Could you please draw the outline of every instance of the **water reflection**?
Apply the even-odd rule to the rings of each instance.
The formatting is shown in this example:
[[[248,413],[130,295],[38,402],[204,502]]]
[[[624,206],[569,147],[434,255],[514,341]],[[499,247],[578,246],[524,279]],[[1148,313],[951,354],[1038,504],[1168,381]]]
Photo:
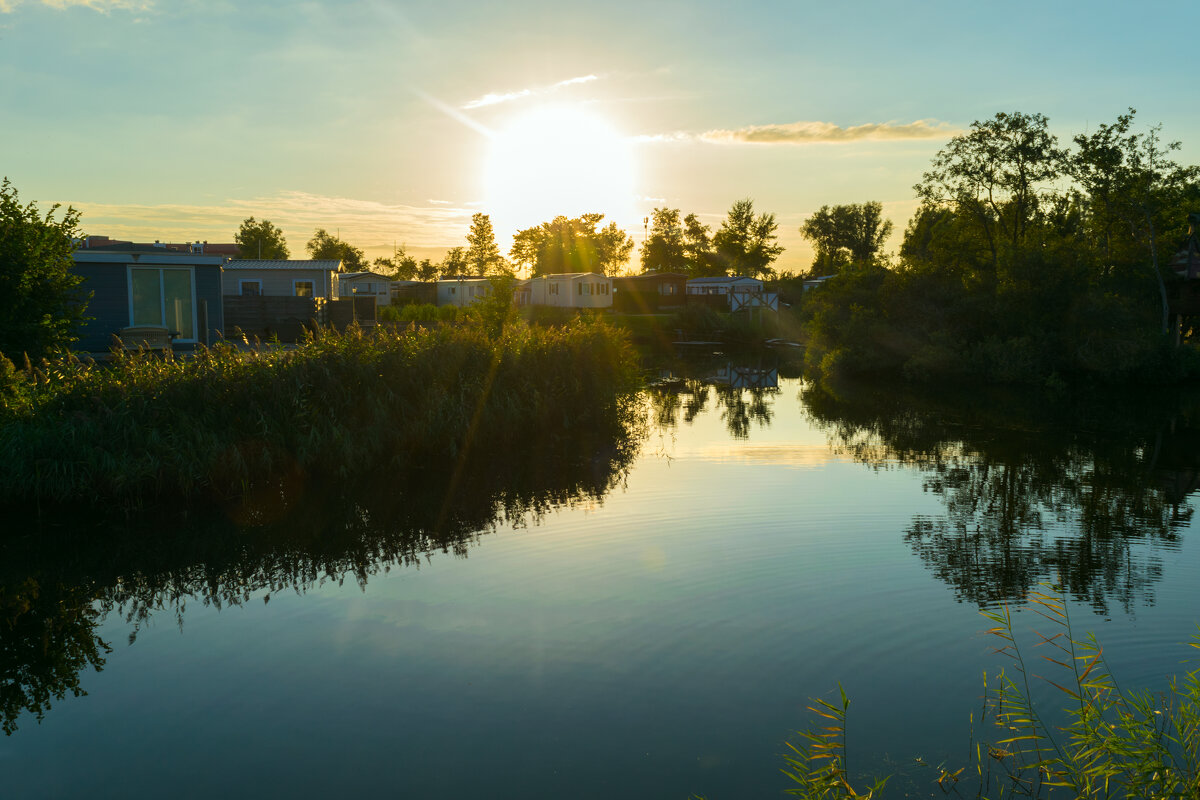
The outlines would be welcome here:
[[[416,564],[438,552],[465,557],[470,546],[499,525],[528,526],[552,508],[598,502],[624,479],[643,439],[643,424],[631,407],[599,428],[566,432],[548,426],[544,436],[515,452],[495,454],[466,463],[431,464],[411,474],[380,475],[368,482],[317,488],[290,477],[255,490],[229,507],[184,515],[161,512],[115,522],[94,520],[94,510],[14,523],[0,545],[0,726],[10,735],[26,711],[41,719],[54,701],[82,694],[81,673],[102,669],[111,646],[96,633],[109,614],[119,614],[130,626],[129,641],[134,642],[140,626],[154,613],[172,613],[180,624],[189,601],[217,607],[234,606],[285,591],[304,592],[322,582],[352,580],[364,587],[371,577],[397,566]]]
[[[1036,397],[1004,393],[943,393],[934,397],[861,386],[838,390],[809,384],[801,393],[809,417],[825,429],[834,449],[878,470],[900,466],[924,472],[923,488],[942,500],[943,516],[916,515],[903,535],[913,551],[937,577],[953,587],[959,600],[985,605],[1020,599],[1041,581],[1061,582],[1071,596],[1106,614],[1114,603],[1129,612],[1136,602],[1154,603],[1154,585],[1162,576],[1162,551],[1175,549],[1195,510],[1186,498],[1195,490],[1200,469],[1200,430],[1194,423],[1199,406],[1195,396],[1090,399],[1074,403],[1047,403]]]
[[[710,360],[706,362],[680,362],[658,371],[658,375],[647,390],[654,424],[660,429],[675,427],[681,420],[689,425],[707,409],[711,396],[715,395],[717,408],[729,434],[736,439],[748,439],[753,426],[768,428],[775,414],[772,407],[779,390],[779,366],[771,361],[744,363],[725,360]]]

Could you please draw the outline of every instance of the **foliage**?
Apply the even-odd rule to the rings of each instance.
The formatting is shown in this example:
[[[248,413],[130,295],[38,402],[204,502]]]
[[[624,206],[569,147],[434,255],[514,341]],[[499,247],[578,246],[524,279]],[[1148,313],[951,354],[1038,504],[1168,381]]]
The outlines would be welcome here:
[[[349,272],[364,271],[368,270],[368,263],[362,250],[342,240],[338,237],[330,234],[324,228],[315,230],[313,237],[306,243],[306,248],[312,259],[323,260],[340,260],[345,271]]]
[[[651,225],[648,237],[642,248],[640,261],[643,273],[658,272],[684,273],[687,268],[683,227],[678,209],[664,208],[654,208],[651,213]]]
[[[882,203],[871,201],[860,204],[823,206],[803,223],[799,231],[812,243],[816,251],[810,274],[814,277],[836,274],[845,270],[852,265],[869,265],[877,263],[883,244],[892,231],[894,223],[882,217]]]
[[[573,219],[561,216],[535,227],[522,230],[516,233],[510,255],[514,262],[529,269],[531,276],[566,273],[593,272],[609,275],[617,274],[628,261],[634,245],[633,240],[613,222],[601,229],[596,228],[605,215],[592,213]]]
[[[490,218],[487,214],[477,213],[473,215],[470,231],[467,236],[468,246],[464,256],[467,268],[471,274],[483,276],[490,275],[502,275],[512,271],[499,250]]]
[[[373,264],[375,270],[391,277],[395,280],[414,280],[418,272],[418,265],[415,259],[407,253],[405,245],[401,244],[394,247],[392,256],[386,258],[382,257],[376,258]]]
[[[459,245],[448,250],[442,261],[438,266],[437,271],[440,276],[445,277],[460,276],[467,275],[469,266],[464,248]]]
[[[1086,136],[1076,136],[1074,151],[1061,150],[1044,116],[1005,112],[950,140],[916,188],[922,204],[907,226],[895,270],[871,263],[841,274],[804,297],[809,366],[824,374],[887,373],[918,381],[948,380],[1038,384],[1067,381],[1170,382],[1198,377],[1193,348],[1174,349],[1164,322],[1169,287],[1178,280],[1163,269],[1155,248],[1163,230],[1177,241],[1184,236],[1188,207],[1200,203],[1200,169],[1180,166],[1165,157],[1175,146],[1159,144],[1157,129],[1132,134],[1132,112]],[[1074,178],[1073,186],[1060,187],[1063,176]]]
[[[685,270],[689,277],[713,277],[727,274],[720,262],[714,249],[710,228],[702,223],[695,214],[689,214],[684,218],[683,247]]]
[[[53,351],[64,348],[76,339],[76,330],[83,321],[88,298],[78,290],[83,279],[73,272],[72,239],[78,236],[79,213],[69,206],[59,220],[53,217],[60,207],[57,203],[43,214],[32,201],[22,206],[16,190],[6,177],[0,184],[0,352],[18,358],[27,353],[36,360]]]
[[[234,237],[238,248],[238,257],[242,259],[273,260],[289,258],[289,251],[282,230],[267,219],[258,222],[253,216],[244,220]]]
[[[784,249],[777,244],[776,230],[778,226],[773,214],[763,213],[755,218],[752,199],[744,199],[734,203],[712,240],[717,260],[726,274],[753,276],[769,276],[774,273],[771,265]]]
[[[1033,593],[1028,601],[1054,628],[1052,635],[1036,634],[1040,643],[1051,651],[1042,660],[1059,675],[1041,678],[1064,694],[1069,722],[1063,729],[1052,726],[1032,699],[1033,675],[1017,642],[1009,609],[982,612],[994,625],[989,632],[1003,643],[997,650],[1013,659],[1013,673],[1002,672],[991,684],[984,675],[985,720],[1000,738],[973,743],[970,769],[936,768],[936,782],[941,791],[959,793],[959,781],[975,780],[977,797],[1152,798],[1188,798],[1200,795],[1200,669],[1172,680],[1167,692],[1122,692],[1105,663],[1102,649],[1093,635],[1077,638],[1072,630],[1065,600],[1051,589]],[[810,727],[785,761],[785,772],[800,785],[790,793],[807,798],[868,798],[881,784],[862,794],[853,788],[845,768],[845,712],[849,704],[843,692],[841,708],[820,701],[809,710],[821,718],[820,728]],[[1190,645],[1200,649],[1200,635]]]
[[[227,496],[298,469],[314,477],[327,473],[344,476],[386,461],[418,464],[432,453],[455,453],[468,446],[512,447],[531,426],[580,424],[607,411],[636,382],[635,358],[625,337],[599,320],[582,319],[563,329],[509,325],[497,336],[478,324],[395,330],[385,325],[373,333],[320,331],[297,350],[253,349],[247,352],[228,344],[200,350],[189,360],[118,354],[105,368],[71,359],[26,371],[20,401],[7,405],[0,419],[0,446],[7,455],[0,467],[0,497],[82,502],[116,499],[130,502]]]
[[[416,279],[420,281],[429,282],[436,280],[437,276],[437,266],[429,259],[423,259],[417,264],[416,275]]]

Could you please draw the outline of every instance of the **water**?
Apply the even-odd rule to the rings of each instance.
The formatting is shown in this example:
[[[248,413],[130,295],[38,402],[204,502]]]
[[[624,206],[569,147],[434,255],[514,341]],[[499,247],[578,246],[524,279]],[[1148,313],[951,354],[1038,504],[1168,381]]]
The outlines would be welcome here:
[[[1199,613],[1200,557],[1192,530],[1192,494],[1200,468],[1194,399],[1178,396],[1062,403],[990,394],[900,396],[893,387],[856,387],[832,396],[766,364],[739,371],[714,363],[663,374],[623,426],[575,435],[451,470],[438,467],[353,487],[268,486],[251,503],[200,514],[109,523],[74,516],[9,532],[0,555],[0,707],[13,733],[0,738],[0,797],[317,796],[733,798],[778,796],[788,785],[779,758],[813,698],[850,694],[851,772],[899,771],[893,795],[938,793],[911,757],[965,764],[969,714],[978,712],[982,673],[1003,665],[979,608],[1011,603],[1024,643],[1043,622],[1022,601],[1043,580],[1065,583],[1074,624],[1101,637],[1112,668],[1126,686],[1161,687],[1182,665]]]

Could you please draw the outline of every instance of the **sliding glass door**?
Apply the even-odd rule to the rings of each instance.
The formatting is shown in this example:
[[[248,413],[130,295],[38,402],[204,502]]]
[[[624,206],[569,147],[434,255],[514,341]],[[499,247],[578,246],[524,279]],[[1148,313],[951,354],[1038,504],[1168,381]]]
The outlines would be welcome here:
[[[129,273],[131,326],[164,326],[181,340],[196,340],[194,320],[194,270],[182,268],[131,267]]]

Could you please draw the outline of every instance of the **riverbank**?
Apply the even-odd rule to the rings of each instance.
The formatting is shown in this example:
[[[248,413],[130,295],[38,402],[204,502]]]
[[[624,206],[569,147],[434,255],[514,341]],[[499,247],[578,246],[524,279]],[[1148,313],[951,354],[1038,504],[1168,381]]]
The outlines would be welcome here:
[[[0,363],[0,449],[7,455],[0,467],[0,502],[41,501],[146,503],[234,496],[273,481],[318,481],[331,475],[342,479],[379,470],[408,469],[434,459],[453,459],[470,451],[516,447],[532,435],[551,436],[606,416],[638,384],[637,360],[626,336],[600,320],[582,319],[564,327],[545,328],[514,323],[493,337],[482,325],[441,326],[423,330],[323,331],[295,350],[258,349],[248,353],[223,344],[185,361],[134,355],[102,367],[73,360],[22,370]]]

